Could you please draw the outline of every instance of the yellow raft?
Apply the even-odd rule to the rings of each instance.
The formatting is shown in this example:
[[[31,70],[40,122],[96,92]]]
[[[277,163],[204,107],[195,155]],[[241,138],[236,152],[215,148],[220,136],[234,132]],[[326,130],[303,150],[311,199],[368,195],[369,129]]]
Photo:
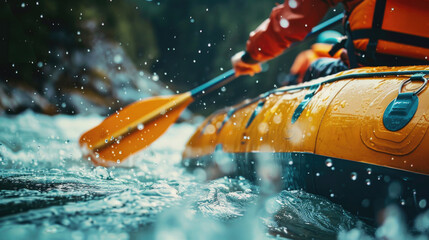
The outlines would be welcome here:
[[[427,88],[427,75],[429,75],[429,66],[412,66],[410,67],[391,67],[361,68],[343,72],[299,85],[280,88],[263,94],[257,98],[217,112],[207,118],[190,139],[183,154],[183,164],[190,169],[205,167],[209,175],[217,177],[222,175],[235,176],[243,176],[251,180],[258,181],[257,168],[267,160],[274,161],[280,170],[283,189],[303,189],[308,192],[324,196],[342,205],[353,213],[364,218],[375,219],[378,210],[393,202],[404,209],[410,218],[429,208],[429,135],[427,131],[429,124],[429,92]],[[222,165],[227,157],[230,166],[225,170]]]

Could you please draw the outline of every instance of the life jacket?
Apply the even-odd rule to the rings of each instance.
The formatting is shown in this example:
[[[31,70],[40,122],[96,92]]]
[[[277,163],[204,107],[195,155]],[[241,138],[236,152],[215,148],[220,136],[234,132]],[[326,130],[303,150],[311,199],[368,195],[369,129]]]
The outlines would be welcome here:
[[[380,65],[392,66],[403,65],[429,65],[429,0],[418,0],[414,1],[398,0],[364,0],[355,7],[348,16],[348,20],[346,24],[346,30],[349,40],[346,46],[349,53],[350,67],[357,67],[357,65],[373,66]],[[351,55],[350,52],[356,53]]]

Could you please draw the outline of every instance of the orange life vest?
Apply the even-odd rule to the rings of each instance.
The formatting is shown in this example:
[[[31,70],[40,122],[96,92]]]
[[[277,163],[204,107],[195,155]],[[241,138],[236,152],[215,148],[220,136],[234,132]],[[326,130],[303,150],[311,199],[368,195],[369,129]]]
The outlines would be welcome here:
[[[355,62],[352,67],[357,66],[356,61],[362,65],[411,65],[424,64],[429,65],[429,0],[413,0],[409,1],[403,0],[288,0],[274,8],[269,18],[260,25],[256,30],[252,32],[247,44],[245,61],[251,63],[266,61],[279,55],[294,42],[304,39],[306,35],[323,17],[330,7],[342,2],[348,14],[349,29],[348,34],[353,41],[348,41],[349,52],[356,52],[356,59],[354,54],[350,54],[350,63]]]
[[[428,64],[429,50],[429,0],[408,1],[402,0],[364,0],[354,8],[350,14],[348,20],[349,24],[348,33],[352,40],[358,63],[368,66],[381,65],[405,65]],[[352,59],[350,59],[351,64],[352,66]]]

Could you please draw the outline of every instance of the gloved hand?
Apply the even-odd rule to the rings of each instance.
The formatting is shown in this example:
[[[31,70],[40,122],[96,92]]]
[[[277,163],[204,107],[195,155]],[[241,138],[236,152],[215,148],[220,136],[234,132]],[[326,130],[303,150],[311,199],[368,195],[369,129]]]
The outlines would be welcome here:
[[[252,64],[243,62],[242,57],[244,53],[246,52],[242,51],[237,53],[231,58],[231,62],[233,67],[235,71],[235,76],[248,75],[252,76],[256,73],[258,73],[262,71],[262,66],[258,63]]]

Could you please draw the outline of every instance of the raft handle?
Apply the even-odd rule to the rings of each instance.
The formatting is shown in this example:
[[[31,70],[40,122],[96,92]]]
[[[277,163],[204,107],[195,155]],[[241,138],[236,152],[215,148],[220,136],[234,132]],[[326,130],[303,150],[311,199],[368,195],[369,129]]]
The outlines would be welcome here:
[[[417,74],[415,74],[411,76],[408,80],[403,81],[398,91],[398,94],[401,94],[402,92],[403,87],[407,84],[413,81],[413,80],[422,81],[423,81],[423,83],[415,92],[414,90],[414,95],[417,95],[426,87],[427,83],[428,80],[425,78],[423,77],[427,74],[421,73]]]

